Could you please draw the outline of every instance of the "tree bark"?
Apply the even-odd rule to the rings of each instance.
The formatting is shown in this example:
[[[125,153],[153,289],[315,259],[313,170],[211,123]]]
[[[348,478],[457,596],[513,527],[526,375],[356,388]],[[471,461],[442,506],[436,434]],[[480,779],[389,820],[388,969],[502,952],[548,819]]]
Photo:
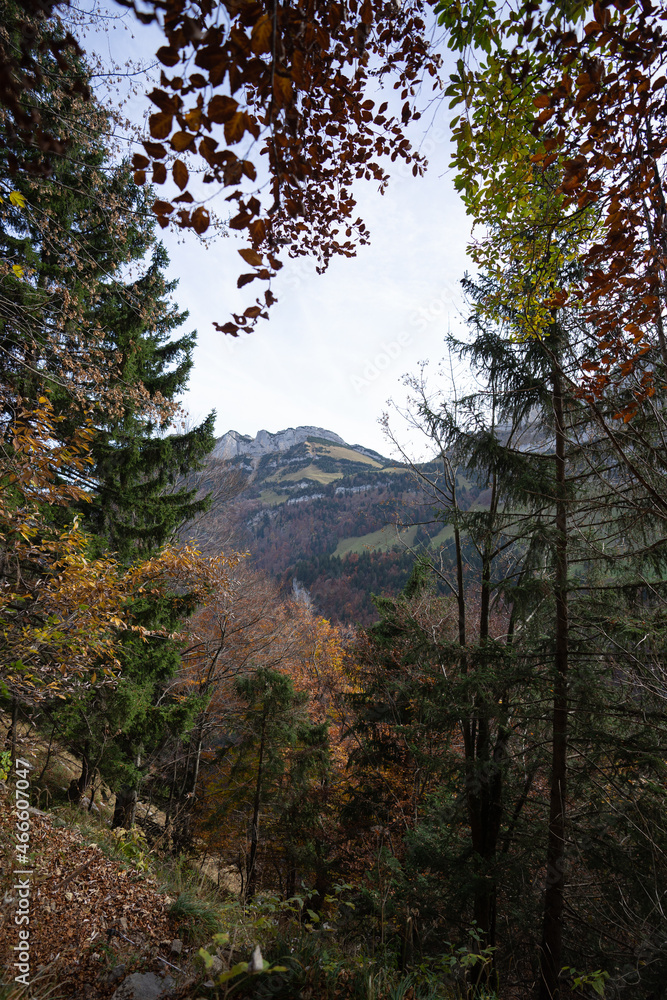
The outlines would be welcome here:
[[[549,825],[548,830],[547,869],[540,962],[539,1000],[560,1000],[559,976],[562,964],[562,930],[564,905],[565,861],[568,703],[567,698],[568,654],[568,595],[567,591],[568,549],[566,480],[566,447],[562,382],[556,360],[552,369],[555,427],[555,461],[556,483],[555,603],[556,608],[554,666],[554,687],[552,721],[552,748]]]
[[[112,829],[118,828],[131,829],[134,824],[137,799],[137,789],[125,784],[116,794],[114,813],[112,823]]]
[[[247,868],[247,887],[246,896],[248,900],[252,899],[256,888],[257,877],[256,870],[256,861],[259,837],[259,824],[261,797],[261,790],[263,774],[263,761],[265,745],[266,721],[266,711],[265,709],[262,725],[259,753],[257,780],[256,784],[251,831],[251,845]]]

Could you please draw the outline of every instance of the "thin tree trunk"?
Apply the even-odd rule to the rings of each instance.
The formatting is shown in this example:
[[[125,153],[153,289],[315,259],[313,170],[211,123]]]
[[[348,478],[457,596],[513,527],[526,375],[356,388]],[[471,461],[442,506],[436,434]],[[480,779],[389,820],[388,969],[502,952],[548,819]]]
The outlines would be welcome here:
[[[43,768],[35,782],[35,786],[39,786],[47,770],[51,755],[53,741],[57,726],[54,723],[52,730],[47,750],[47,753]]]
[[[265,709],[262,725],[259,753],[258,771],[253,811],[253,816],[251,830],[251,844],[247,870],[247,888],[246,899],[251,900],[254,894],[256,886],[256,860],[258,847],[261,794],[261,789],[263,774],[263,761],[265,745],[266,717]]]
[[[18,715],[19,703],[16,696],[13,696],[11,704],[12,714],[10,727],[7,733],[5,744],[10,750],[11,754],[11,766],[14,768],[17,754],[16,750]]]
[[[556,498],[555,591],[556,617],[552,730],[552,754],[549,821],[547,855],[547,870],[540,963],[539,1000],[560,1000],[559,976],[562,964],[562,931],[564,903],[568,704],[567,699],[568,651],[568,597],[567,593],[568,551],[565,439],[563,393],[560,373],[555,362],[553,369],[553,402],[555,421],[555,465],[557,494]]]

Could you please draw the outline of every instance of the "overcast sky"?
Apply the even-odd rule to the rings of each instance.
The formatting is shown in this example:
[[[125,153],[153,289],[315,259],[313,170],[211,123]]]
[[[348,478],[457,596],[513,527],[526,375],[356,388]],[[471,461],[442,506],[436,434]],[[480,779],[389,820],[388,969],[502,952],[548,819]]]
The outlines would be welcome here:
[[[448,327],[463,332],[460,280],[468,267],[465,252],[471,226],[453,186],[447,124],[452,115],[445,100],[423,117],[413,134],[430,161],[426,178],[414,178],[399,166],[384,197],[368,182],[357,189],[360,212],[371,232],[371,245],[360,249],[356,259],[335,259],[325,275],[316,275],[313,264],[304,260],[287,262],[272,287],[279,301],[252,333],[235,339],[214,331],[213,321],[222,322],[252,302],[247,289],[236,290],[240,259],[237,250],[244,242],[235,236],[218,239],[206,249],[191,235],[161,234],[171,257],[170,276],[179,279],[176,301],[191,314],[186,327],[198,330],[198,347],[185,406],[195,422],[215,408],[219,436],[232,428],[250,436],[263,428],[275,432],[287,427],[310,424],[333,430],[347,441],[391,453],[378,422],[389,398],[404,400],[403,374],[416,371],[422,359],[436,364],[443,354],[442,341]],[[90,35],[88,42],[105,60],[150,59],[156,47],[154,33],[136,24],[128,12],[123,30],[116,5],[108,5],[114,16],[104,34]],[[140,94],[128,106],[133,120],[141,120],[150,103]]]

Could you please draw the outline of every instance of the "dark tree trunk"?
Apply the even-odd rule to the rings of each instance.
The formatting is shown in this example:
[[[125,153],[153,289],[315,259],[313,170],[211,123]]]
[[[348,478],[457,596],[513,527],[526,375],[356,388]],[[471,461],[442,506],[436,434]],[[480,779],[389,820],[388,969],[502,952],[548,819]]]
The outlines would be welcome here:
[[[92,779],[93,773],[88,751],[88,747],[84,747],[81,758],[81,772],[78,779],[72,779],[68,791],[68,799],[72,802],[78,803],[88,787]]]
[[[137,799],[137,789],[125,784],[116,795],[114,813],[112,823],[112,829],[118,828],[131,829],[134,824]]]
[[[568,556],[565,437],[563,394],[560,373],[554,363],[553,376],[553,401],[555,421],[555,457],[557,496],[556,500],[555,589],[556,614],[552,727],[552,753],[546,887],[545,891],[540,966],[539,1000],[560,1000],[559,976],[562,964],[562,929],[564,905],[565,867],[565,842],[568,708],[567,698],[568,650],[568,597],[567,590]]]
[[[256,862],[259,838],[259,825],[262,781],[263,777],[263,761],[265,745],[266,717],[266,709],[262,725],[259,753],[257,781],[256,785],[251,832],[251,844],[247,867],[247,884],[246,899],[252,899],[256,888],[257,879]]]
[[[11,752],[11,767],[14,768],[17,754],[16,748],[17,738],[17,731],[19,708],[19,704],[18,699],[14,696],[11,703],[11,722],[5,738],[5,747]]]

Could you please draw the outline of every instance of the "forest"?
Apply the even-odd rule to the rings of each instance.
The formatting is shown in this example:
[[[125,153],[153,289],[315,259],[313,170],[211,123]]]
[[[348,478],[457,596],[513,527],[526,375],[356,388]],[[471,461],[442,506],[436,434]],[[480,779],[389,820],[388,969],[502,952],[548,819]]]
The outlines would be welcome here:
[[[159,84],[146,97],[153,107],[131,155],[118,154],[118,112],[96,97],[75,4],[59,0],[0,0],[0,706],[1,1000],[187,998],[341,1000],[659,1000],[667,997],[667,407],[666,10],[651,0],[589,2],[368,0],[109,0],[161,35]],[[410,376],[407,420],[428,439],[433,462],[409,466],[422,510],[410,557],[396,564],[396,594],[373,593],[374,621],[342,626],[280,586],[243,551],[199,549],[188,527],[217,504],[222,516],[241,488],[233,469],[208,493],[201,474],[215,441],[215,413],[191,424],[180,406],[193,369],[196,334],[187,331],[160,230],[209,232],[211,183],[242,246],[236,283],[251,304],[217,322],[220,338],[250,334],[271,316],[285,260],[310,255],[321,272],[371,239],[356,202],[355,186],[368,179],[384,190],[398,164],[417,177],[427,168],[410,128],[435,99],[451,107],[452,173],[472,226],[465,333],[447,336],[442,374]],[[333,557],[321,546],[330,589],[348,572],[373,591],[382,556]],[[428,538],[445,529],[446,541],[435,554]],[[385,432],[399,447],[393,416]]]

